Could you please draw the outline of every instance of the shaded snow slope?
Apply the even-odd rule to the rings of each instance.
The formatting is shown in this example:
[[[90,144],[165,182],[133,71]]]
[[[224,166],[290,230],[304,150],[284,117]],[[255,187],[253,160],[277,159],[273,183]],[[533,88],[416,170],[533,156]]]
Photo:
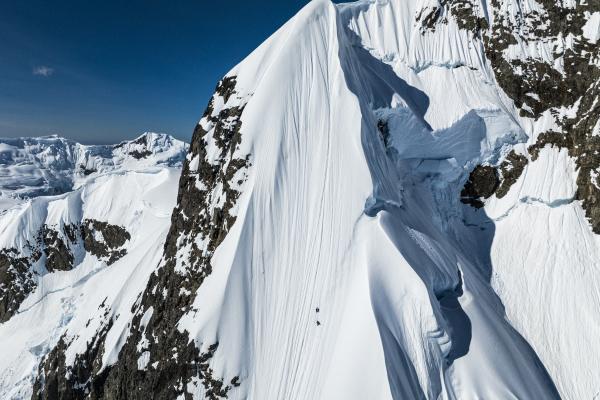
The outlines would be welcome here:
[[[195,132],[181,171],[176,203],[173,171],[165,166],[129,171],[137,161],[116,173],[93,173],[70,193],[34,199],[2,216],[6,243],[25,252],[3,254],[23,284],[12,296],[22,296],[18,311],[0,326],[0,349],[10,355],[0,379],[0,393],[9,398],[322,399],[593,399],[600,390],[597,379],[600,279],[595,200],[597,171],[592,135],[597,124],[597,86],[575,86],[571,61],[596,77],[589,42],[595,40],[593,5],[526,1],[430,1],[366,0],[344,5],[318,0],[311,2],[220,81]],[[73,241],[68,231],[43,230],[41,254],[19,237],[25,226],[36,232],[40,220],[50,226],[80,226]],[[557,31],[555,11],[572,10],[571,40]],[[538,74],[552,76],[558,87],[573,89],[550,101]],[[145,152],[133,142],[111,151]],[[19,272],[30,261],[38,280]],[[38,318],[39,328],[14,336]],[[62,247],[68,248],[73,260],[58,256]],[[103,169],[92,157],[85,168]],[[115,196],[134,186],[136,195]],[[545,16],[548,24],[529,30]]]

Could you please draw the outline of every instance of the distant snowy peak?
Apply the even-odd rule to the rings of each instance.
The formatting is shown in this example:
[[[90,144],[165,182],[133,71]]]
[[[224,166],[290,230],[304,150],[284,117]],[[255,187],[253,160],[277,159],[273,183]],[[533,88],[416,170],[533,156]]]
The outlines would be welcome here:
[[[179,157],[181,150],[187,149],[187,145],[167,134],[147,132],[133,140],[125,141],[111,147],[114,155],[122,157],[124,159],[132,157],[137,160],[146,159],[153,159],[160,163],[165,162],[168,164],[181,164],[183,158]],[[174,153],[175,157],[171,157]]]
[[[84,145],[56,135],[33,138],[0,138],[0,198],[27,198],[64,193],[79,186],[88,179],[100,174],[128,170],[135,170],[158,166],[181,167],[189,145],[166,134],[156,133],[145,133],[134,140],[122,142],[116,145]]]
[[[77,174],[86,176],[96,173],[104,173],[116,170],[132,170],[160,165],[164,166],[181,167],[187,153],[188,144],[178,140],[166,134],[154,133],[145,133],[136,139],[109,146],[95,145],[91,146],[79,145],[74,161]]]

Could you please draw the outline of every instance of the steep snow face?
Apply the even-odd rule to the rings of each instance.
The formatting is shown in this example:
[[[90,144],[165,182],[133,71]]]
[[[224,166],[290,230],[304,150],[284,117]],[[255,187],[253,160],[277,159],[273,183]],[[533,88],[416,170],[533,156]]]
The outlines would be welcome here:
[[[370,54],[392,67],[396,74],[425,92],[430,102],[423,117],[432,127],[445,127],[471,109],[497,110],[486,119],[501,131],[512,125],[513,135],[504,135],[504,144],[475,162],[500,166],[497,173],[503,180],[498,192],[486,202],[484,219],[467,211],[463,213],[467,224],[491,232],[488,243],[483,234],[473,249],[483,249],[489,260],[488,276],[506,311],[507,318],[532,346],[547,369],[563,398],[593,398],[599,393],[595,373],[600,351],[593,343],[600,325],[599,302],[597,191],[598,141],[593,137],[600,115],[598,49],[594,44],[598,3],[510,2],[449,2],[445,3],[377,1],[340,6],[341,13],[348,18],[355,44],[368,50]],[[421,157],[420,152],[402,142],[401,153]],[[406,124],[402,130],[413,132],[422,130]],[[389,130],[392,143],[396,129],[392,126]],[[429,150],[430,140],[420,143]],[[571,21],[567,27],[561,28],[564,20]],[[467,3],[468,13],[460,9]],[[397,116],[391,122],[397,126]]]
[[[58,203],[32,209],[24,221],[44,219],[82,226],[73,242],[67,230],[44,231],[42,245],[61,249],[59,238],[72,253],[48,251],[40,255],[33,270],[20,268],[37,255],[24,242],[13,245],[27,250],[22,257],[10,251],[2,255],[35,291],[23,300],[18,312],[0,327],[0,336],[20,331],[47,306],[67,320],[44,319],[42,330],[6,342],[16,343],[1,385],[7,397],[57,398],[298,399],[569,399],[592,398],[597,395],[599,281],[596,196],[598,170],[594,134],[597,124],[597,48],[592,48],[595,5],[544,1],[364,1],[338,5],[319,0],[308,5],[220,81],[196,130],[182,170],[177,200],[168,231],[149,214],[132,207],[139,199],[110,197],[132,182],[103,175],[66,195]],[[73,296],[87,296],[94,291],[83,310],[102,309],[88,325],[88,315],[70,312]],[[62,301],[58,275],[86,277],[66,286],[67,301]],[[546,77],[556,77],[557,87],[571,90],[549,100]],[[560,36],[560,15],[575,22],[568,30],[574,37]],[[98,290],[116,272],[122,284]],[[127,154],[145,152],[134,143],[122,149]],[[65,212],[63,204],[84,204],[72,212]],[[42,270],[42,286],[30,277]],[[70,272],[61,271],[63,265],[79,265]],[[586,72],[584,87],[575,83]],[[86,192],[96,199],[80,202]],[[535,34],[539,45],[529,46]]]

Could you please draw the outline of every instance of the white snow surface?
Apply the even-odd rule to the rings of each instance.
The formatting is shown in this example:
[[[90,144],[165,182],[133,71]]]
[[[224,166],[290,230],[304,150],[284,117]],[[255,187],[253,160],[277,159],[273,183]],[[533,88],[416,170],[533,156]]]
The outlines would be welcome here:
[[[461,204],[458,195],[473,165],[499,162],[512,148],[521,151],[554,122],[551,118],[523,119],[496,84],[480,43],[450,20],[446,26],[422,35],[414,16],[433,1],[365,0],[337,6],[326,0],[314,0],[227,75],[237,77],[237,94],[248,101],[242,116],[240,154],[250,153],[252,165],[236,210],[237,220],[212,258],[213,271],[197,292],[193,310],[179,321],[179,329],[189,331],[200,349],[219,341],[211,366],[216,376],[240,376],[241,386],[229,391],[230,399],[594,399],[600,392],[598,373],[600,325],[600,247],[575,196],[577,171],[566,151],[545,147],[503,199],[492,198],[481,211]],[[133,232],[127,256],[108,268],[87,256],[73,272],[47,274],[16,316],[0,327],[0,398],[19,399],[29,395],[39,361],[65,331],[80,346],[70,346],[68,358],[83,350],[106,314],[95,312],[106,297],[110,316],[118,316],[108,336],[104,365],[114,363],[127,334],[131,307],[159,259],[176,193],[175,170],[165,168],[92,176],[73,191],[59,196],[36,198],[0,217],[3,244],[16,239],[23,226],[42,217],[65,221],[89,215],[126,226]],[[186,386],[196,399],[206,397],[201,384]],[[148,357],[140,343],[138,368],[147,368]],[[379,120],[387,122],[388,135],[377,129]],[[7,143],[0,150],[14,155],[13,144]]]
[[[36,138],[0,138],[0,206],[13,203],[18,199],[65,193],[80,186],[90,179],[102,174],[120,171],[129,171],[157,166],[181,166],[187,151],[187,144],[166,134],[146,132],[134,140],[122,142],[116,145],[83,145],[56,135]]]
[[[128,333],[132,307],[138,296],[145,288],[148,277],[160,261],[164,241],[170,225],[171,212],[175,204],[181,163],[188,145],[164,135],[150,137],[156,140],[153,155],[143,160],[129,159],[124,150],[115,150],[113,157],[95,156],[96,147],[73,145],[60,138],[20,139],[10,143],[26,143],[24,148],[10,150],[18,165],[13,167],[7,161],[4,167],[17,172],[9,177],[16,182],[37,173],[45,177],[53,176],[44,183],[46,192],[51,190],[57,176],[75,179],[77,188],[58,195],[27,198],[14,197],[15,203],[0,214],[0,247],[26,249],[25,242],[34,240],[36,234],[42,226],[59,227],[63,224],[79,223],[85,219],[93,219],[125,227],[132,237],[124,246],[128,254],[110,266],[88,253],[75,254],[75,266],[73,270],[48,273],[41,262],[33,266],[40,275],[37,288],[21,305],[18,313],[0,326],[0,399],[30,399],[40,360],[56,345],[63,334],[71,345],[66,355],[68,362],[73,360],[76,353],[85,351],[88,341],[112,318],[114,324],[107,337],[103,361],[106,365],[114,363]],[[72,174],[72,148],[96,167],[99,171],[83,178]],[[25,172],[20,166],[31,163],[32,168]],[[101,149],[112,149],[110,145]]]
[[[594,377],[600,348],[592,344],[598,331],[598,280],[597,243],[574,196],[576,171],[566,152],[544,149],[504,199],[493,199],[485,210],[477,213],[459,205],[457,196],[471,167],[481,162],[499,162],[511,148],[521,149],[552,123],[522,119],[496,84],[480,45],[451,21],[446,28],[422,35],[412,21],[424,2],[377,1],[338,5],[314,0],[229,74],[237,76],[239,91],[253,94],[242,116],[242,150],[252,153],[251,179],[241,199],[237,222],[213,258],[214,272],[198,291],[194,311],[180,321],[180,329],[194,332],[198,345],[220,341],[213,367],[223,376],[239,374],[243,385],[230,393],[231,398],[342,399],[430,398],[441,399],[507,399],[592,398],[600,390]],[[376,128],[378,119],[386,119],[390,133],[386,147]],[[588,272],[567,283],[568,265]],[[579,300],[588,312],[579,313]]]
[[[583,36],[591,42],[595,44],[600,38],[600,11],[597,11],[591,14],[590,14],[588,19],[583,27]]]
[[[545,148],[504,200],[492,200],[486,211],[476,212],[460,205],[457,197],[471,167],[482,162],[499,162],[511,148],[520,149],[549,124],[522,119],[495,83],[481,46],[450,22],[446,28],[422,35],[412,21],[423,2],[368,1],[339,5],[314,0],[229,74],[237,77],[237,90],[252,94],[243,114],[241,153],[252,153],[251,176],[239,206],[237,222],[213,258],[214,271],[198,291],[194,311],[180,320],[180,330],[194,333],[199,348],[219,340],[220,345],[212,365],[221,376],[240,375],[242,386],[230,392],[230,398],[343,399],[429,398],[434,399],[509,399],[592,398],[599,389],[593,373],[600,349],[592,345],[598,325],[598,272],[589,270],[583,279],[564,283],[567,265],[597,265],[582,257],[596,241],[574,197],[576,172],[567,154]],[[566,310],[551,293],[559,284],[561,297],[580,298],[589,309],[584,322],[564,324]],[[567,263],[568,252],[556,258],[539,258],[548,240],[559,240],[581,255]],[[572,241],[571,230],[564,231],[563,217],[543,219],[563,204],[573,210],[571,226],[587,239]],[[389,138],[384,140],[376,127],[379,119],[388,122]],[[574,300],[568,302],[570,318],[581,318]],[[537,286],[535,295],[523,281],[526,273]],[[577,343],[587,345],[574,352]],[[543,268],[550,261],[557,267]],[[194,395],[203,399],[202,389]]]

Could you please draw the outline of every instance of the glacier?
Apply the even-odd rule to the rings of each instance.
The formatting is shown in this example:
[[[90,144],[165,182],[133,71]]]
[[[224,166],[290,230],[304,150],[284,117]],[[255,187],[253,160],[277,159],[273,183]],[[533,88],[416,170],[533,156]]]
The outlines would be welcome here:
[[[65,158],[44,149],[51,137],[24,146],[2,139],[0,158],[8,171],[0,179],[4,209],[0,217],[0,243],[13,269],[40,255],[22,275],[22,301],[0,328],[0,398],[46,399],[593,399],[599,396],[600,274],[596,179],[600,166],[594,133],[600,117],[600,79],[594,3],[519,0],[499,1],[365,0],[342,4],[313,0],[221,80],[188,146],[163,136],[149,135],[140,149],[134,141],[102,149],[111,156],[97,158],[80,146],[68,145]],[[556,28],[555,10],[571,14],[571,33]],[[556,80],[556,88],[545,86],[544,75]],[[78,226],[75,240],[68,238],[71,224]],[[42,251],[31,243],[40,231]],[[65,246],[72,258],[61,258]]]

